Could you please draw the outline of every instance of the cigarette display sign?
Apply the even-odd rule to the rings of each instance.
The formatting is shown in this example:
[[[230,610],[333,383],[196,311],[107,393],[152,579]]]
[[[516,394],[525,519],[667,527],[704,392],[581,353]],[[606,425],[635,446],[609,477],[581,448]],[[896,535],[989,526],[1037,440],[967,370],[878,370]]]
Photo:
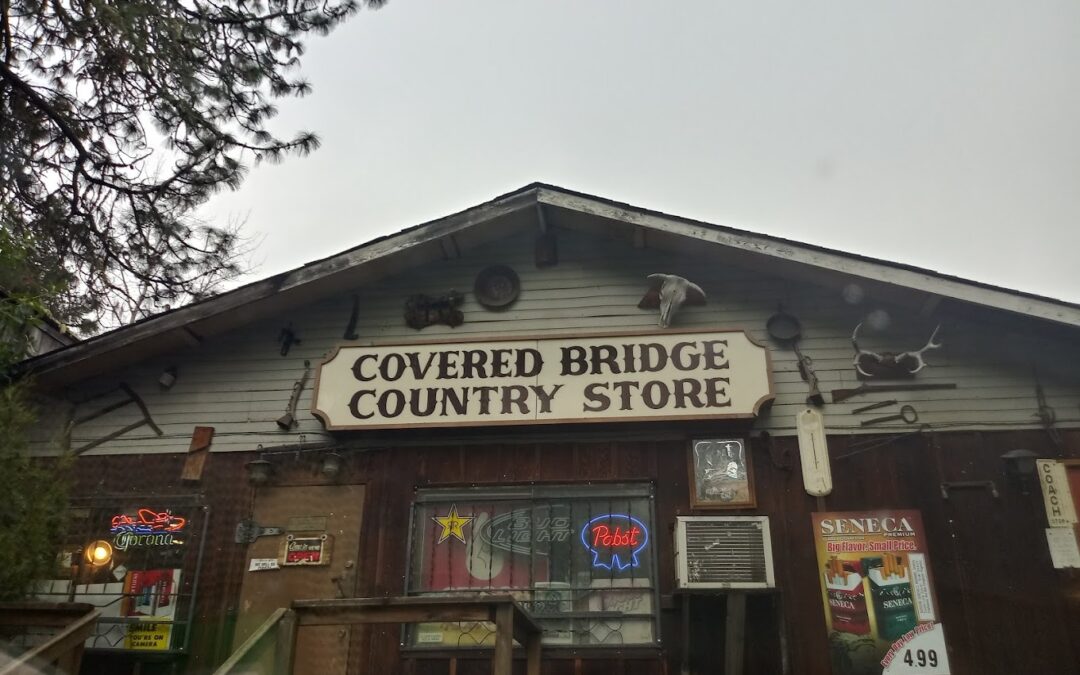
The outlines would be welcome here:
[[[426,426],[472,426],[648,420],[743,418],[754,417],[762,405],[773,397],[767,350],[741,331],[671,332],[655,335],[608,335],[473,342],[371,346],[341,345],[320,367],[311,409],[331,430],[394,428]]]
[[[316,566],[329,564],[332,540],[325,534],[309,536],[297,536],[289,534],[283,544],[283,555],[282,566]]]
[[[919,511],[890,511],[815,513],[812,518],[833,675],[949,675],[950,671],[944,636],[933,587],[923,527]]]

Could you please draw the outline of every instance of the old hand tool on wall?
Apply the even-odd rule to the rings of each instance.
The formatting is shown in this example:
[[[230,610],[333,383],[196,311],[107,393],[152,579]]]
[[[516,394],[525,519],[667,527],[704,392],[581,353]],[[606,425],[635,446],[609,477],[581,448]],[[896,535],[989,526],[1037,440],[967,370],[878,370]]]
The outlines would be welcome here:
[[[871,404],[852,410],[852,413],[856,414],[863,413],[873,410],[897,404],[898,400],[893,399],[883,401]]]
[[[856,388],[842,389],[835,389],[831,391],[834,404],[859,395],[878,392],[914,391],[927,390],[939,390],[954,389],[958,386],[954,383],[941,383],[937,384],[889,384],[875,385],[865,384]]]
[[[781,310],[768,319],[766,327],[768,334],[777,341],[792,348],[797,358],[799,372],[802,379],[809,384],[809,392],[807,398],[807,403],[816,406],[822,406],[825,401],[819,386],[818,379],[813,369],[813,362],[811,358],[802,354],[799,345],[799,341],[801,337],[801,324],[795,316],[784,312]]]
[[[290,430],[296,423],[295,412],[302,392],[310,375],[310,362],[305,359],[304,364],[305,369],[302,376],[294,385],[285,414],[276,420],[277,425],[284,430]]]
[[[860,426],[867,426],[881,423],[885,423],[895,421],[902,421],[908,424],[912,424],[918,421],[918,416],[916,410],[910,405],[905,405],[901,407],[899,414],[880,417],[862,421]]]

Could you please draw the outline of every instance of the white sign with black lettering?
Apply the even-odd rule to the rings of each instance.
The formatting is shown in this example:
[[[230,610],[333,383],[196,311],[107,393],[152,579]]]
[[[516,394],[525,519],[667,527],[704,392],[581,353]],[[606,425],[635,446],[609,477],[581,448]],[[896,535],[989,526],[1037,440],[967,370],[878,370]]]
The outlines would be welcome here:
[[[895,643],[882,662],[882,675],[950,675],[950,669],[942,624],[937,623],[919,624],[917,629],[906,635]]]
[[[1080,545],[1077,533],[1073,528],[1046,528],[1046,534],[1053,567],[1060,569],[1069,568],[1080,568]]]
[[[1070,527],[1078,522],[1077,515],[1068,480],[1066,468],[1062,463],[1056,460],[1044,459],[1036,460],[1038,474],[1043,493],[1049,527]]]
[[[252,558],[250,562],[248,571],[263,571],[280,569],[279,562],[276,558]]]

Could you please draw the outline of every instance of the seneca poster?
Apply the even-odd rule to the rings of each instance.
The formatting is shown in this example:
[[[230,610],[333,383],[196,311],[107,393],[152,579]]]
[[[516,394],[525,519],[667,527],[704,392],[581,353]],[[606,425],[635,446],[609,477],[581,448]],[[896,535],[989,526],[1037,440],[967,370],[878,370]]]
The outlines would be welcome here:
[[[950,673],[945,640],[932,580],[923,526],[919,512],[907,510],[866,512],[812,513],[815,543],[833,675],[946,675]]]

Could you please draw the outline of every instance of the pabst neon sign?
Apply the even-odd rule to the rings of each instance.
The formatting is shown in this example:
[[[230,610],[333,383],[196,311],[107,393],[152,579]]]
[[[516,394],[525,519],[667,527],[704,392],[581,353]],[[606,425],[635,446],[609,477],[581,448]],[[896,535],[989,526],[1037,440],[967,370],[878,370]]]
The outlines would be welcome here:
[[[605,514],[594,518],[585,523],[580,534],[581,542],[593,555],[592,566],[615,571],[621,571],[640,565],[639,554],[647,545],[649,540],[648,529],[643,522],[632,516],[621,514]]]

